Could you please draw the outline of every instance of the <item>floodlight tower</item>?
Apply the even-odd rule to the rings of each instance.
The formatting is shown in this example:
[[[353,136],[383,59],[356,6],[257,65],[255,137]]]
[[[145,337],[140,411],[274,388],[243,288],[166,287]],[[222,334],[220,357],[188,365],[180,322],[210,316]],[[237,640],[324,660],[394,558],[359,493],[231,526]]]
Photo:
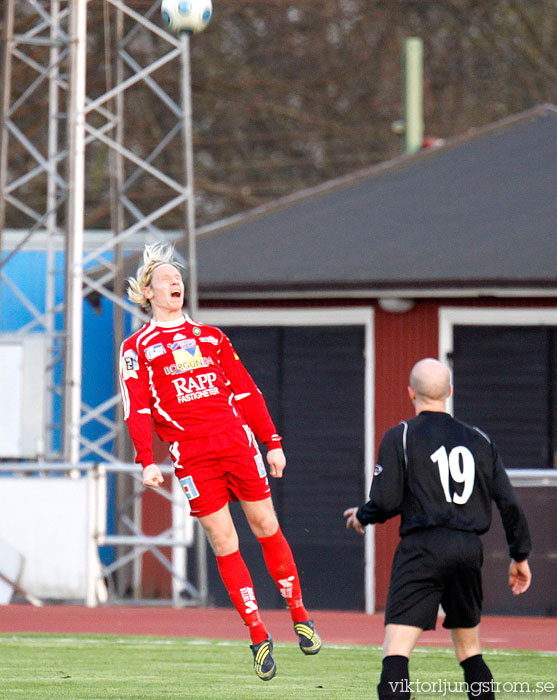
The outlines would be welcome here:
[[[116,393],[96,406],[85,405],[82,394],[83,298],[93,293],[110,301],[114,310],[114,335],[117,348],[122,340],[125,312],[142,322],[142,313],[124,299],[124,251],[141,249],[145,242],[168,239],[169,233],[157,224],[172,210],[183,208],[182,234],[174,235],[187,270],[186,299],[189,311],[195,317],[197,309],[189,35],[175,37],[160,26],[158,0],[142,15],[121,0],[103,0],[105,38],[106,90],[94,96],[86,94],[87,48],[87,16],[93,4],[78,0],[51,0],[49,10],[35,0],[6,0],[4,7],[0,117],[0,251],[4,251],[0,266],[2,288],[17,296],[32,319],[16,330],[18,334],[39,330],[45,333],[49,350],[44,372],[49,378],[47,438],[55,432],[51,423],[52,404],[57,402],[63,413],[61,447],[49,439],[43,456],[74,464],[83,459],[121,460],[125,457],[121,442],[109,449],[122,430],[113,416],[118,400]],[[112,232],[98,238],[85,235],[84,216],[89,176],[85,166],[86,149],[107,149],[107,190],[110,194]],[[144,158],[135,154],[129,140],[130,113],[126,113],[126,95],[147,90],[171,119],[167,132]],[[10,278],[8,262],[40,238],[45,250],[45,277],[44,308],[36,308],[25,287]],[[157,163],[181,136],[183,173],[173,178]],[[133,190],[151,183],[156,183],[163,205],[147,208],[144,199],[134,198]],[[44,111],[43,103],[48,102],[48,130],[29,129],[27,134],[20,118],[23,109],[28,120]],[[167,74],[181,76],[176,100],[157,78],[163,68]],[[56,299],[55,280],[61,276],[57,252],[65,252],[64,299]],[[142,67],[141,43],[148,36],[159,57]],[[35,191],[46,191],[45,200],[30,206],[24,191],[39,181]],[[2,235],[6,223],[14,218],[23,225],[9,242]],[[93,422],[105,432],[94,439],[86,437],[83,430]],[[19,72],[16,95],[12,79],[12,67],[16,61]],[[23,154],[27,162],[22,167],[10,156]],[[21,85],[22,70],[30,84]]]
[[[155,2],[147,13],[141,15],[119,0],[105,0],[106,17],[113,10],[116,14],[116,22],[106,21],[106,27],[115,27],[115,37],[106,36],[104,40],[114,42],[114,84],[106,86],[108,90],[85,103],[78,95],[68,116],[74,147],[69,151],[70,166],[78,176],[81,171],[80,144],[86,136],[96,145],[103,145],[109,151],[109,160],[114,166],[111,178],[113,236],[79,258],[80,243],[75,241],[75,251],[68,249],[67,273],[69,280],[68,292],[76,298],[72,306],[75,315],[68,315],[67,351],[75,354],[75,360],[68,367],[65,384],[66,394],[65,448],[68,459],[74,460],[81,449],[91,450],[104,458],[108,456],[102,446],[108,437],[113,438],[119,431],[113,427],[99,440],[85,443],[78,426],[87,423],[92,413],[97,416],[96,409],[80,407],[83,414],[78,418],[80,378],[78,374],[79,360],[75,346],[81,345],[79,309],[83,296],[93,291],[111,300],[117,310],[122,309],[141,319],[141,313],[122,297],[122,250],[130,239],[144,241],[165,239],[168,234],[157,226],[157,221],[174,209],[182,207],[184,212],[183,241],[180,247],[188,253],[185,262],[187,273],[187,302],[190,313],[197,313],[197,283],[196,279],[190,73],[188,36],[174,37],[151,20],[154,13],[158,15],[159,3]],[[147,87],[158,99],[162,107],[174,116],[175,124],[145,159],[136,155],[126,141],[125,97],[140,86]],[[131,185],[150,181],[166,189],[169,199],[159,207],[145,212],[131,196]],[[166,173],[155,163],[181,132],[182,138],[184,172],[181,182]],[[166,52],[144,68],[134,56],[133,48],[140,32],[147,32]],[[171,62],[179,63],[177,73],[181,78],[181,102],[177,103],[156,80],[154,73]],[[84,26],[75,20],[75,56],[72,64],[73,88],[79,94],[83,81],[80,75],[85,69],[85,61],[79,58],[79,52],[86,50],[79,40]],[[73,235],[83,236],[83,205],[76,202],[76,207],[67,206],[73,218]],[[110,113],[105,124],[99,124],[100,109]],[[72,0],[72,9],[79,15],[79,0]],[[120,340],[122,325],[119,321],[114,335]],[[93,275],[87,271],[93,262],[97,266]],[[113,408],[117,398],[106,407]]]
[[[74,251],[69,248],[66,268],[68,297],[73,296],[72,313],[67,316],[67,353],[72,353],[73,363],[68,363],[65,384],[65,447],[69,461],[88,453],[102,459],[123,461],[127,458],[119,396],[115,394],[98,406],[87,406],[80,396],[79,360],[77,346],[82,347],[82,323],[78,313],[83,311],[83,297],[92,292],[112,302],[114,314],[114,356],[116,361],[123,336],[124,315],[126,311],[140,323],[144,321],[143,313],[124,298],[124,250],[130,246],[141,251],[144,243],[167,239],[169,234],[158,225],[173,210],[182,210],[183,231],[178,238],[179,248],[187,254],[182,261],[187,269],[186,298],[189,314],[197,316],[197,278],[196,273],[190,56],[189,35],[177,38],[160,27],[153,17],[159,18],[159,2],[154,2],[145,14],[139,14],[122,0],[104,0],[106,90],[83,101],[82,88],[85,63],[79,52],[86,50],[80,39],[85,34],[80,14],[72,23],[72,43],[76,52],[72,61],[73,89],[77,92],[68,119],[73,146],[69,151],[70,166],[79,179],[83,161],[79,146],[87,139],[91,140],[90,148],[106,148],[110,166],[109,187],[111,202],[112,235],[86,251],[76,242]],[[137,136],[137,127],[131,132],[127,127],[134,122],[133,105],[146,90],[157,100],[158,109],[165,112],[170,123],[166,133],[145,156],[139,156],[133,146]],[[205,538],[197,532],[198,589],[195,594],[205,600],[207,584]],[[176,148],[175,139],[181,139],[183,171],[176,179],[163,169],[164,153]],[[176,101],[157,78],[163,68],[163,74],[180,76],[180,100]],[[68,211],[73,217],[73,231],[83,236],[83,202],[76,193],[74,209],[69,202]],[[160,57],[143,66],[137,48],[143,45],[146,36],[156,47]],[[88,422],[101,420],[106,427],[105,432],[94,440],[86,438],[82,429]],[[137,196],[137,190],[164,190],[163,202],[158,207]],[[184,548],[174,548],[174,564],[179,569],[185,567]],[[140,566],[138,558],[134,562],[134,588],[138,587]],[[119,502],[128,503],[129,493],[120,488]],[[173,576],[173,599],[179,595],[179,585]],[[111,440],[115,444],[111,453],[104,447]],[[140,514],[134,509],[135,525]],[[80,1],[72,0],[72,10]],[[148,138],[143,138],[142,145],[148,144]]]
[[[156,0],[142,15],[122,0],[103,0],[105,51],[106,88],[99,94],[86,94],[88,14],[101,6],[82,0],[50,0],[50,5],[34,0],[5,0],[0,137],[0,254],[4,224],[11,217],[25,224],[0,260],[1,285],[17,297],[33,318],[16,330],[20,335],[38,329],[49,335],[50,352],[44,373],[51,373],[49,402],[58,401],[62,408],[61,445],[44,451],[47,458],[75,466],[81,461],[126,461],[119,398],[115,388],[96,406],[84,402],[82,374],[83,345],[88,342],[83,323],[83,300],[91,294],[108,301],[113,314],[116,370],[118,348],[124,333],[124,316],[140,323],[145,320],[140,310],[124,298],[124,253],[141,251],[145,243],[163,240],[177,242],[187,274],[186,301],[190,314],[197,315],[197,279],[196,275],[189,36],[175,37],[160,26],[160,1]],[[45,309],[38,309],[7,273],[7,263],[42,235],[47,241]],[[84,231],[89,179],[86,154],[103,151],[108,165],[106,192],[110,192],[111,231],[93,237]],[[141,104],[140,92],[148,92],[168,125],[163,136],[154,146],[142,138],[149,153],[138,155],[130,136],[137,140],[132,101]],[[18,109],[48,86],[48,143],[33,143],[39,130],[25,132],[18,121]],[[19,190],[37,177],[46,178],[46,199],[41,210],[31,207]],[[164,169],[165,152],[175,151],[178,138],[183,156],[183,172],[174,177]],[[12,61],[18,60],[34,77],[13,96]],[[182,211],[182,232],[169,233],[163,217],[175,210]],[[60,274],[56,253],[65,253],[63,299],[56,297],[54,281]],[[177,99],[158,79],[162,73],[181,77]],[[26,164],[19,173],[10,157],[15,146],[25,155]],[[159,207],[138,194],[151,189],[159,193]],[[95,437],[87,436],[87,428],[95,423]],[[65,95],[66,111],[60,109],[62,91]],[[145,44],[151,49],[145,61]],[[37,103],[45,103],[43,93]]]

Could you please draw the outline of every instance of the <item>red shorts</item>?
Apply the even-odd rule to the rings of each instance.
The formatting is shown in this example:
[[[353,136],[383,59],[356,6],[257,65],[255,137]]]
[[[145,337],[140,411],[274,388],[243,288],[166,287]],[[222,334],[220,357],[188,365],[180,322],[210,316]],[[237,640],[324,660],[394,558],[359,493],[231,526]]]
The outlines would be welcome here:
[[[173,443],[170,448],[176,474],[188,499],[192,515],[198,517],[208,515],[221,509],[228,501],[235,500],[257,501],[268,498],[271,494],[265,464],[255,439],[249,427],[245,425],[206,437]]]

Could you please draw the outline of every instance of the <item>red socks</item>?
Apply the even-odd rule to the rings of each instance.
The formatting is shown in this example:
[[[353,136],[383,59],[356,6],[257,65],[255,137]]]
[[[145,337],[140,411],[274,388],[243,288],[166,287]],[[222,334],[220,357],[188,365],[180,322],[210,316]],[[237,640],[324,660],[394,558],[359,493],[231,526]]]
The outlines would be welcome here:
[[[294,623],[303,622],[309,619],[307,611],[303,605],[301,589],[297,568],[290,547],[279,526],[275,534],[269,537],[257,538],[261,545],[266,566],[287,604]]]
[[[221,578],[229,594],[231,601],[245,623],[249,628],[252,644],[257,644],[267,639],[267,631],[261,620],[259,615],[257,601],[255,597],[251,576],[239,550],[231,554],[223,556],[215,556]]]
[[[239,550],[231,554],[216,557],[219,573],[234,606],[249,629],[252,644],[257,644],[267,639],[267,631],[261,620],[250,574]],[[309,616],[303,604],[300,583],[297,569],[290,547],[279,526],[277,532],[272,536],[258,539],[261,544],[266,566],[287,604],[294,623],[307,621]]]

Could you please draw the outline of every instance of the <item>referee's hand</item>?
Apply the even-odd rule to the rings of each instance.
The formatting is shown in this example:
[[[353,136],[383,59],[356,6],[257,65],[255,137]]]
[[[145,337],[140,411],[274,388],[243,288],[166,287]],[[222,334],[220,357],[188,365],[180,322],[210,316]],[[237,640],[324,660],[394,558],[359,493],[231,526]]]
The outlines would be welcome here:
[[[162,474],[158,466],[151,464],[144,468],[143,473],[143,486],[150,486],[156,488],[163,483],[164,479]]]
[[[525,592],[529,588],[531,581],[531,577],[532,577],[528,562],[527,560],[519,562],[512,560],[509,569],[509,585],[511,588],[514,595],[519,595]]]
[[[346,523],[346,528],[348,529],[353,528],[359,533],[363,535],[365,534],[365,528],[358,519],[356,514],[358,509],[357,507],[352,507],[344,511],[343,516],[347,518]]]

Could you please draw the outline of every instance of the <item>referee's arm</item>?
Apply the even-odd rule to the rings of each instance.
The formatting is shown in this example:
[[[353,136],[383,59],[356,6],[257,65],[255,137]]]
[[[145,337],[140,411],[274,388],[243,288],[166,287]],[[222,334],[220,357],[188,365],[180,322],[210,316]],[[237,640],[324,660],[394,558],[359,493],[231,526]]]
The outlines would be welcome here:
[[[403,430],[402,426],[397,426],[386,433],[379,448],[378,459],[373,478],[368,502],[356,509],[352,508],[347,510],[344,514],[347,519],[346,525],[363,533],[363,526],[376,523],[382,523],[400,513],[404,491],[405,467],[402,437]]]
[[[527,521],[514,489],[509,479],[495,445],[491,443],[493,459],[493,474],[492,497],[496,504],[501,517],[511,558],[508,575],[508,583],[514,595],[519,595],[527,591],[531,583],[532,576],[528,562],[528,556],[531,550],[531,540]]]
[[[492,444],[493,462],[494,466],[493,477],[493,490],[492,497],[495,502],[500,514],[509,548],[509,554],[514,561],[519,562],[526,560],[531,550],[531,540],[527,521],[515,491],[506,472],[502,461],[493,442]]]

